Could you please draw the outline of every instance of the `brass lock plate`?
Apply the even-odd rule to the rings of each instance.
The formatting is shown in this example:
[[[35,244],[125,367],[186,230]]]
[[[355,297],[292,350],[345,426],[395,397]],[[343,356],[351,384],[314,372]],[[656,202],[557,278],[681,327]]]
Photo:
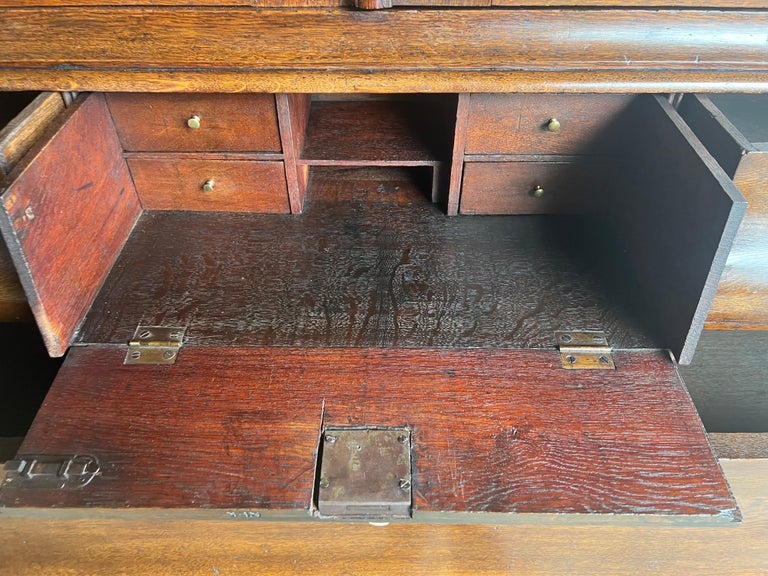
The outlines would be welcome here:
[[[411,460],[411,431],[406,428],[365,429],[355,428],[326,428],[322,435],[318,465],[315,502],[317,514],[324,518],[352,518],[386,520],[392,518],[409,518],[411,514],[412,491]]]

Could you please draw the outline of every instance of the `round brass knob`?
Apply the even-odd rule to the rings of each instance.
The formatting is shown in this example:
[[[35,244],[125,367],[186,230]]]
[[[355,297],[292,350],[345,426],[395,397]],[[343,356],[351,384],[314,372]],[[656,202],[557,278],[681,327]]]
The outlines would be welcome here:
[[[196,130],[200,128],[201,124],[201,120],[199,116],[197,115],[192,115],[187,121],[187,126],[191,129]]]
[[[202,189],[203,191],[207,192],[211,192],[214,190],[215,182],[213,179],[209,179],[203,184]]]
[[[559,121],[555,118],[552,118],[547,122],[546,127],[549,132],[559,132],[561,127],[561,125]]]
[[[543,197],[544,193],[544,189],[540,185],[536,185],[531,192],[531,195],[536,198],[540,198]]]

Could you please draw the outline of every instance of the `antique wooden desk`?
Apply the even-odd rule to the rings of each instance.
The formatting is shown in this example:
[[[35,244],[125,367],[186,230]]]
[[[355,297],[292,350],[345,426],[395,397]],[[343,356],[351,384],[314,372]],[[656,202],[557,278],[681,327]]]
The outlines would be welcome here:
[[[0,89],[82,92],[5,179],[2,226],[49,351],[68,357],[0,492],[5,514],[25,516],[86,507],[124,518],[134,507],[163,518],[335,519],[516,522],[568,513],[584,523],[619,513],[620,521],[738,521],[741,517],[678,374],[678,365],[691,362],[702,328],[764,330],[765,279],[745,274],[716,288],[747,205],[743,196],[680,114],[698,92],[760,93],[768,88],[768,9],[759,1],[599,2],[396,2],[394,7],[316,2],[176,2],[42,1],[32,8],[1,0]],[[765,172],[750,177],[750,243],[764,247]]]

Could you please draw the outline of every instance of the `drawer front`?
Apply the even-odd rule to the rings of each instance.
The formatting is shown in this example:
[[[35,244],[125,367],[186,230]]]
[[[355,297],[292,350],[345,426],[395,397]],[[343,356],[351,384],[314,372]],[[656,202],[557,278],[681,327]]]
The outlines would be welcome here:
[[[123,93],[107,95],[108,103],[124,149],[128,151],[231,151],[280,152],[281,148],[274,96],[270,94],[134,94]]]
[[[606,168],[599,162],[590,160],[582,162],[482,162],[465,164],[460,209],[461,214],[548,214],[585,212],[592,209],[599,200],[602,179],[598,176]]]
[[[466,154],[582,154],[608,150],[610,146],[605,131],[616,122],[620,122],[620,116],[632,100],[632,96],[622,95],[530,95],[472,94],[470,104],[466,149]]]
[[[130,158],[128,162],[143,208],[147,210],[173,210],[284,213],[290,212],[283,161],[267,162],[251,161]]]

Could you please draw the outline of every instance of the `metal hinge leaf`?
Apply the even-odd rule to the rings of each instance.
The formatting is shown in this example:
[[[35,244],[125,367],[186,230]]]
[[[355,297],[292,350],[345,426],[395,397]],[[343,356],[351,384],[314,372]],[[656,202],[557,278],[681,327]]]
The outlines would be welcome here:
[[[179,350],[181,348],[186,329],[182,327],[138,326],[133,337],[129,342],[124,364],[174,364],[178,356]]]
[[[600,331],[559,331],[555,333],[561,358],[562,366],[567,369],[584,370],[614,370],[615,366],[612,356],[612,349],[608,342],[606,335]]]

